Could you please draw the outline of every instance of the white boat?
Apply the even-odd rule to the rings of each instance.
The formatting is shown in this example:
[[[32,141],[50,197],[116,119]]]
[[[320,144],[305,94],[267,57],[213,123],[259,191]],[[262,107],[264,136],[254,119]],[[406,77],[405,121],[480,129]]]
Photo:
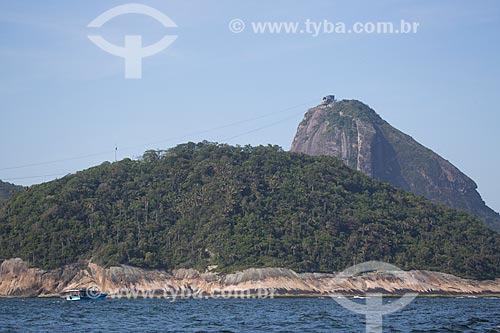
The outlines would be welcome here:
[[[106,298],[108,294],[107,292],[100,292],[99,290],[93,289],[71,289],[63,292],[66,296],[65,297],[66,300],[70,301],[93,300],[102,300]]]

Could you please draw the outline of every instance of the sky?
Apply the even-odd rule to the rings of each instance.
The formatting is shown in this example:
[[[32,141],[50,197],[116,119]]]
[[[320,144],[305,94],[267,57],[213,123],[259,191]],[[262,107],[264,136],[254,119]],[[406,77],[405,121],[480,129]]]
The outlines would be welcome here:
[[[22,185],[41,183],[107,161],[118,159],[139,157],[147,149],[165,149],[184,142],[204,140],[244,145],[277,144],[288,150],[299,122],[308,108],[317,105],[325,94],[335,94],[338,99],[359,99],[375,109],[385,120],[450,161],[477,182],[484,201],[500,212],[500,199],[496,187],[500,182],[498,146],[500,142],[498,97],[500,89],[500,2],[494,0],[472,1],[389,0],[371,1],[242,1],[216,0],[138,1],[167,15],[178,27],[166,27],[152,17],[139,14],[127,14],[114,17],[98,28],[87,26],[92,20],[110,8],[129,3],[125,1],[20,1],[0,0],[0,179]],[[417,33],[408,34],[274,33],[254,33],[252,22],[299,22],[303,28],[306,21],[351,25],[357,22],[419,22]],[[154,44],[167,34],[178,38],[163,51],[142,60],[142,79],[124,78],[124,59],[105,52],[88,39],[97,33],[111,43],[122,47],[126,35],[141,35],[143,46]],[[235,19],[243,20],[246,28],[238,34],[230,30],[230,22]]]

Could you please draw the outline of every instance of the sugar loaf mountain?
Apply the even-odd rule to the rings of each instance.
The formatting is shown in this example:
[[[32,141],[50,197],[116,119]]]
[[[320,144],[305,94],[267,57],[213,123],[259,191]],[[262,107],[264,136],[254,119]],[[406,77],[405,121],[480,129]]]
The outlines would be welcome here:
[[[114,163],[110,162],[14,193],[0,209],[0,296],[28,296],[53,295],[64,289],[96,285],[105,291],[123,287],[153,291],[167,285],[174,288],[188,288],[209,292],[215,290],[254,290],[257,286],[274,288],[284,294],[321,295],[332,291],[353,293],[373,290],[394,293],[411,290],[431,294],[500,294],[500,234],[491,231],[481,218],[494,225],[495,215],[485,207],[475,189],[475,184],[449,163],[384,122],[374,111],[358,101],[327,102],[308,111],[300,126],[290,153],[277,146],[234,146],[206,142],[182,144],[164,151],[148,151],[138,160],[125,159]],[[406,270],[402,275],[376,271],[347,277],[340,283],[333,273],[370,259],[387,262]]]
[[[409,136],[393,127],[368,106],[357,100],[344,100],[337,102],[332,94],[323,98],[323,103],[309,110],[300,124],[292,144],[291,151],[305,153],[311,155],[328,155],[337,157],[350,167],[376,179],[385,181],[397,187],[425,197],[434,202],[465,211],[477,216],[493,229],[500,231],[500,215],[486,205],[477,191],[477,184],[448,161],[417,142]]]

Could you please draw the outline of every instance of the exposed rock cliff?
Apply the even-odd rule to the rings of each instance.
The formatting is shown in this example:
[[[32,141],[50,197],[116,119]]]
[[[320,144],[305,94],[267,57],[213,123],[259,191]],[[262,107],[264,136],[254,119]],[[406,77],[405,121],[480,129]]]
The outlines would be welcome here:
[[[374,178],[386,181],[396,186],[427,198],[434,202],[443,204],[453,208],[464,210],[481,218],[493,229],[500,231],[500,215],[486,205],[477,191],[477,184],[448,161],[384,121],[377,113],[368,106],[357,100],[343,100],[339,102],[328,100],[320,105],[308,110],[299,126],[290,151],[316,155],[329,155],[338,157],[349,166]]]
[[[485,281],[479,281],[463,279],[447,274],[427,271],[391,272],[374,272],[340,278],[334,274],[303,273],[299,274],[289,269],[273,268],[248,269],[243,271],[224,275],[212,273],[201,273],[195,270],[186,269],[177,270],[170,273],[159,270],[148,270],[124,265],[117,267],[103,268],[95,264],[82,262],[74,265],[68,265],[59,269],[47,271],[35,268],[30,268],[20,259],[11,259],[2,262],[0,268],[0,297],[19,297],[58,296],[60,292],[67,289],[96,287],[111,292],[111,296],[184,297],[206,295],[233,295],[239,297],[261,290],[262,295],[306,295],[317,296],[334,294],[363,294],[371,292],[379,292],[391,294],[400,294],[411,291],[422,294],[457,295],[500,295],[500,279]]]

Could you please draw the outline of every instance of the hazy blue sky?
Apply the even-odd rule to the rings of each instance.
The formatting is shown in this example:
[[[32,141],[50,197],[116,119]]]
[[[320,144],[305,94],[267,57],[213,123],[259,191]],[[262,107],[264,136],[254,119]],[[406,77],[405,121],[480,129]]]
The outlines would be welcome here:
[[[125,34],[141,34],[145,45],[154,43],[167,33],[178,35],[178,39],[166,50],[144,60],[142,80],[125,80],[123,60],[104,52],[89,41],[87,35],[96,30],[87,27],[88,23],[104,11],[127,1],[22,1],[0,0],[0,178],[19,184],[31,184],[49,180],[56,176],[32,178],[27,177],[70,173],[114,158],[114,146],[118,145],[118,158],[139,156],[145,149],[170,147],[181,142],[206,140],[242,144],[278,144],[288,150],[298,124],[307,108],[316,105],[324,95],[333,93],[341,99],[360,99],[372,107],[389,122],[448,159],[477,182],[485,201],[498,211],[500,204],[497,186],[500,182],[499,128],[500,54],[500,1],[406,1],[398,0],[366,1],[140,1],[168,15],[179,27],[166,29],[154,19],[141,15],[124,15],[111,20],[96,31],[110,42],[121,45]],[[347,23],[408,20],[420,22],[418,33],[409,35],[361,35],[253,34],[249,25],[251,21],[305,21],[306,19]],[[238,35],[228,30],[228,22],[237,17],[247,22],[247,29]],[[60,162],[19,168],[14,167],[55,160],[65,160]],[[267,115],[261,118],[213,130],[223,125]],[[94,156],[67,160],[85,155]]]

